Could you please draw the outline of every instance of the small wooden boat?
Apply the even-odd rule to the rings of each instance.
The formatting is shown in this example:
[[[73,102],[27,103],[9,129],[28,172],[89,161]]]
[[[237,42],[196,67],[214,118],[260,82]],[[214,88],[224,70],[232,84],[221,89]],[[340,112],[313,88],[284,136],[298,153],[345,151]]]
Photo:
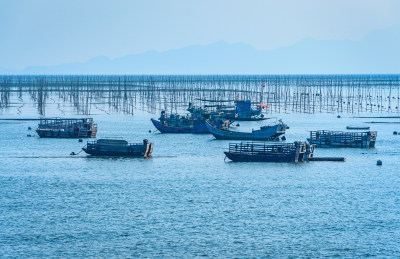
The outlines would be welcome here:
[[[270,126],[263,126],[258,130],[252,130],[252,132],[238,132],[229,130],[227,127],[218,127],[210,122],[209,120],[206,120],[206,125],[209,132],[211,132],[216,139],[244,140],[274,140],[278,139],[281,135],[285,134],[286,126],[281,120],[276,125]]]
[[[346,127],[346,129],[351,130],[368,130],[371,128],[368,126],[360,126],[350,125]]]
[[[261,142],[251,142],[229,143],[229,151],[224,152],[226,156],[231,160],[235,162],[295,162],[293,163],[302,162],[307,162],[311,156],[313,158],[314,145],[310,145],[307,141],[302,142],[298,141],[293,143],[272,144],[268,144]]]
[[[327,147],[343,147],[366,148],[373,148],[375,145],[377,135],[377,131],[357,132],[348,132],[336,131],[319,130],[310,132],[310,137],[308,140],[311,144],[315,144],[316,146]]]
[[[95,138],[97,133],[97,124],[93,122],[93,118],[41,118],[40,122],[36,131],[40,138]]]
[[[147,139],[143,140],[143,143],[129,143],[125,140],[119,139],[100,139],[96,141],[88,142],[86,146],[81,149],[88,154],[95,156],[110,156],[133,157],[147,157],[151,155],[153,148],[153,143],[147,141]]]

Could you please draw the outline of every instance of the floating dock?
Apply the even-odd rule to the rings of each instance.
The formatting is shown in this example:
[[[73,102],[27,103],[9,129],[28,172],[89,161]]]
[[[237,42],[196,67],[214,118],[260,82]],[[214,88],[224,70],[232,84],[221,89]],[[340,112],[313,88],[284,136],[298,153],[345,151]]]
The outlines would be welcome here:
[[[40,122],[36,131],[40,138],[95,138],[97,133],[97,124],[93,122],[93,118],[44,118],[39,120]]]
[[[348,132],[336,131],[320,130],[310,132],[310,137],[308,140],[311,144],[315,144],[316,146],[327,147],[341,147],[362,148],[371,148],[375,147],[375,144],[377,135],[377,131],[357,132]]]
[[[313,157],[314,145],[310,145],[307,141],[298,141],[293,143],[273,144],[268,144],[261,142],[249,142],[229,143],[229,151],[224,152],[226,156],[231,160],[237,162],[291,162],[295,163],[300,162],[308,162],[310,157]]]

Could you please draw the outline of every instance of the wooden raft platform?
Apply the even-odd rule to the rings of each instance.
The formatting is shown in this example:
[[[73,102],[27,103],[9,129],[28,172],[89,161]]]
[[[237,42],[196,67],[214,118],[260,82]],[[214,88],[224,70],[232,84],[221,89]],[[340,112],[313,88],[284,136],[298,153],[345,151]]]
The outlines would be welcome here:
[[[97,124],[93,122],[93,118],[41,118],[40,122],[36,131],[40,138],[95,138],[97,133]]]
[[[375,144],[377,135],[377,131],[355,132],[332,131],[324,130],[319,130],[310,132],[310,137],[308,140],[311,144],[315,144],[316,146],[327,147],[340,147],[363,148],[371,148],[375,147]]]
[[[309,158],[313,156],[314,145],[310,145],[307,141],[298,141],[293,143],[273,144],[268,144],[261,142],[249,142],[229,143],[229,151],[224,152],[226,156],[231,160],[237,162],[295,162],[293,163],[301,162],[305,162],[309,161]]]

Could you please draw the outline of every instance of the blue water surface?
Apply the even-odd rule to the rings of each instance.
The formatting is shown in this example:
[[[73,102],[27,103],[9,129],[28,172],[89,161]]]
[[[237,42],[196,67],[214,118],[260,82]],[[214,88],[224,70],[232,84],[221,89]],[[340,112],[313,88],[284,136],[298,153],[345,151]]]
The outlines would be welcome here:
[[[36,136],[27,137],[29,126],[35,129],[37,121],[0,121],[0,257],[74,257],[195,257],[199,256],[239,258],[248,257],[365,257],[369,256],[400,257],[400,160],[399,156],[400,136],[391,134],[395,130],[400,131],[400,124],[373,124],[371,129],[379,131],[375,149],[316,149],[315,156],[345,156],[347,162],[313,162],[301,164],[271,163],[235,163],[224,161],[223,151],[227,149],[229,141],[216,140],[210,135],[180,135],[156,133],[150,121],[151,114],[140,113],[133,115],[93,115],[99,126],[98,137],[122,137],[133,142],[140,142],[146,138],[155,144],[153,158],[91,158],[82,153],[77,156],[70,156],[71,151],[78,152],[84,144],[74,139],[41,139]],[[344,130],[346,125],[359,124],[372,119],[353,118],[353,115],[343,115],[340,119],[334,114],[303,115],[299,114],[279,114],[290,127],[286,135],[287,141],[304,140],[312,129],[325,129]],[[261,122],[241,122],[240,128],[249,130],[260,126]],[[383,160],[383,166],[375,166],[378,159]]]

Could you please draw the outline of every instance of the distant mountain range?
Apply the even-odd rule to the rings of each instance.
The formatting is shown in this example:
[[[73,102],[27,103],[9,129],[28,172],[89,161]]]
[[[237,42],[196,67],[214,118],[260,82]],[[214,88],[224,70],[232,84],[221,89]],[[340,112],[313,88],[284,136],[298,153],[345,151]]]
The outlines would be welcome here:
[[[247,44],[239,43],[230,44],[223,41],[205,46],[198,45],[162,52],[151,51],[140,54],[130,55],[113,59],[105,57],[96,57],[83,63],[69,63],[53,66],[38,66],[28,67],[23,70],[14,70],[0,69],[0,73],[5,74],[331,74],[386,73],[400,73],[400,28],[393,27],[385,30],[374,31],[359,41],[339,40],[325,40],[305,39],[289,47],[284,47],[269,51],[260,51]]]

